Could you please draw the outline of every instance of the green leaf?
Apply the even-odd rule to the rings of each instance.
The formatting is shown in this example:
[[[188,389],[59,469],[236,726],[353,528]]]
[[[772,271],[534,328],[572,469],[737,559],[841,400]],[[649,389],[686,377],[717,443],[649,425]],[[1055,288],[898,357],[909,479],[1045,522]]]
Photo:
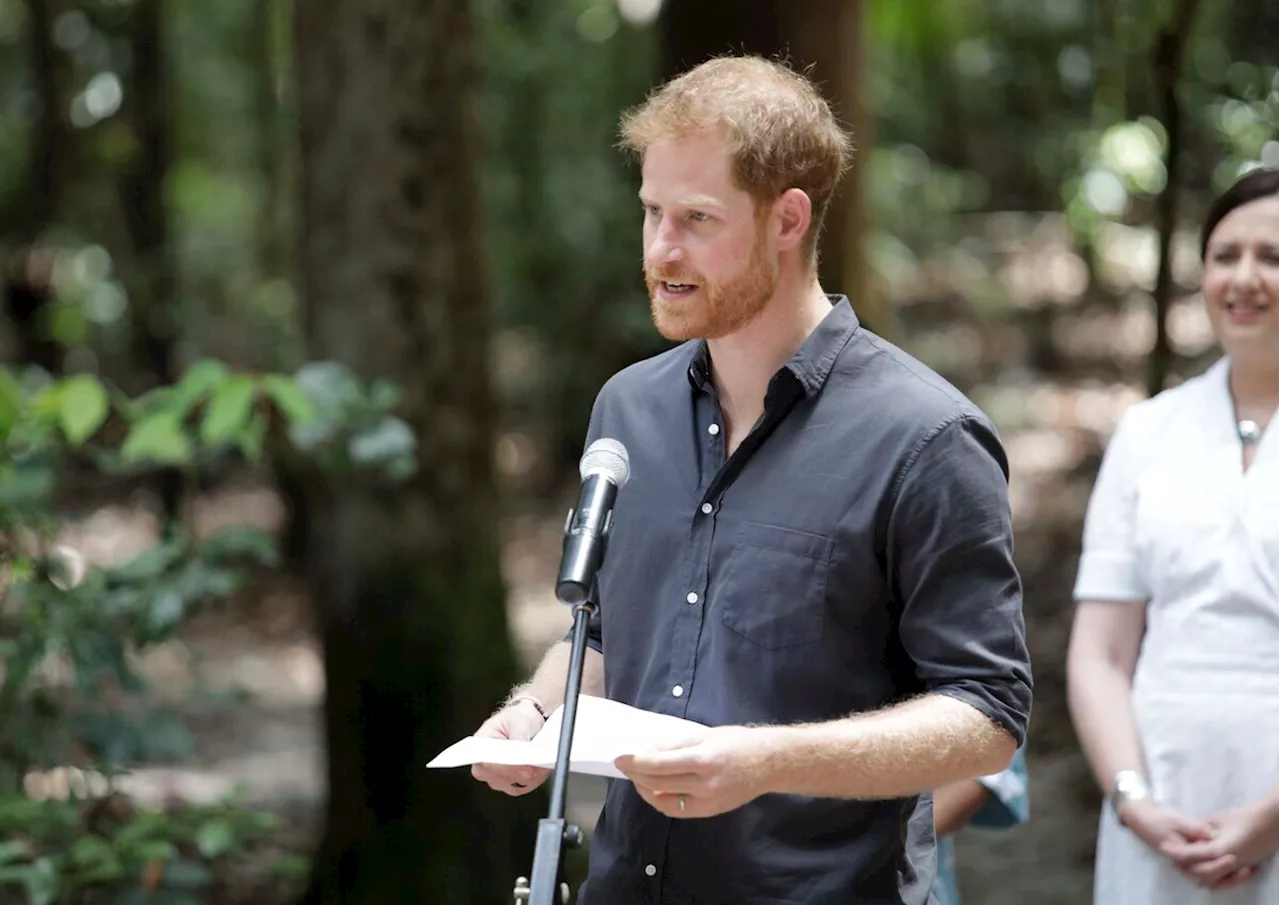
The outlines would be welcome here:
[[[28,842],[21,840],[14,840],[0,843],[0,864],[7,864],[17,860],[25,858],[30,855],[32,849]]]
[[[360,431],[350,441],[348,451],[353,461],[360,465],[375,465],[414,455],[417,440],[408,424],[398,418],[387,416],[380,419],[370,427]]]
[[[400,482],[406,481],[416,473],[418,465],[416,457],[410,455],[405,455],[393,459],[385,465],[385,472],[393,481]]]
[[[42,638],[27,643],[19,652],[6,659],[3,684],[0,684],[0,709],[7,709],[17,697],[29,677],[45,656],[47,640]]]
[[[108,412],[108,395],[102,384],[94,377],[87,375],[79,375],[65,380],[59,390],[61,428],[72,445],[80,445],[101,426]]]
[[[83,344],[87,338],[88,322],[80,305],[62,304],[54,308],[49,319],[49,331],[57,342],[66,349]]]
[[[79,837],[72,846],[71,853],[71,860],[77,865],[82,867],[106,860],[112,853],[112,849],[109,843],[100,836],[91,833]]]
[[[163,881],[165,886],[173,888],[186,889],[195,889],[208,886],[212,880],[212,873],[204,864],[188,859],[181,859],[173,862],[166,866]]]
[[[168,464],[182,464],[189,461],[192,455],[191,443],[182,427],[180,414],[173,411],[161,410],[145,417],[134,425],[121,450],[124,461],[132,463],[150,461]]]
[[[359,408],[364,400],[359,381],[349,368],[339,363],[330,361],[318,361],[305,364],[295,372],[294,379],[297,385],[314,404],[328,410],[345,410]]]
[[[379,378],[374,381],[370,388],[369,396],[371,405],[378,410],[387,411],[397,407],[403,399],[403,391],[399,385],[384,378]]]
[[[150,390],[133,400],[120,406],[131,420],[145,419],[150,416],[166,412],[181,422],[189,407],[189,402],[183,400],[174,386],[159,386]]]
[[[167,760],[183,760],[195,752],[195,741],[193,735],[177,714],[165,710],[155,710],[138,724],[139,746],[138,757],[144,761]]]
[[[167,590],[156,598],[152,604],[149,615],[148,626],[154,636],[165,636],[181,622],[186,612],[186,602],[181,595],[172,590]]]
[[[187,546],[182,540],[175,538],[161,543],[140,553],[132,559],[118,566],[109,567],[103,570],[108,578],[114,583],[125,584],[138,584],[151,581],[162,575],[178,562],[187,553]]]
[[[78,874],[77,879],[80,884],[100,884],[119,879],[125,876],[126,872],[123,863],[113,850],[109,852],[99,861],[85,867]]]
[[[200,553],[206,559],[217,563],[242,558],[254,558],[265,565],[275,565],[278,561],[278,553],[274,537],[270,533],[256,528],[240,525],[229,525],[218,529],[207,536],[200,544]]]
[[[17,381],[7,369],[0,369],[0,440],[4,439],[12,428],[17,422],[23,410],[23,394]]]
[[[8,463],[0,462],[0,510],[23,510],[41,508],[56,489],[56,476],[54,467],[49,464],[37,462],[25,463]]]
[[[229,372],[227,366],[222,362],[215,359],[203,359],[192,364],[185,372],[179,384],[178,391],[184,400],[191,403],[209,394],[226,379]]]
[[[261,412],[254,412],[249,423],[241,433],[238,441],[241,450],[247,460],[254,462],[261,460],[268,424],[266,416]]]
[[[234,829],[230,821],[225,819],[216,819],[205,823],[199,828],[196,837],[197,848],[205,858],[213,859],[232,849],[236,841]]]
[[[316,416],[316,406],[300,386],[287,376],[271,374],[262,378],[262,384],[273,403],[290,422],[296,424],[306,423]]]
[[[244,375],[230,378],[217,387],[210,402],[201,426],[201,438],[205,443],[214,444],[230,441],[244,429],[251,410],[255,388],[253,379]]]
[[[51,905],[57,893],[58,883],[58,872],[52,860],[44,856],[33,864],[24,880],[30,905]]]
[[[270,865],[269,872],[274,875],[285,879],[298,880],[304,879],[311,871],[311,860],[305,856],[290,856],[278,859]]]
[[[130,887],[119,892],[111,901],[111,905],[201,905],[201,901],[184,892],[164,888],[153,890],[148,890],[136,887]],[[169,872],[166,867],[166,877]]]
[[[58,417],[61,411],[60,384],[53,383],[43,387],[32,396],[29,403],[29,409],[30,413],[40,418],[52,419]]]
[[[199,559],[193,559],[184,566],[173,585],[173,590],[180,595],[187,604],[204,600],[229,598],[241,585],[241,580],[237,572],[229,569],[219,568]]]
[[[162,839],[141,840],[131,848],[129,855],[143,861],[151,861],[155,860],[168,861],[176,855],[176,849],[170,841]]]

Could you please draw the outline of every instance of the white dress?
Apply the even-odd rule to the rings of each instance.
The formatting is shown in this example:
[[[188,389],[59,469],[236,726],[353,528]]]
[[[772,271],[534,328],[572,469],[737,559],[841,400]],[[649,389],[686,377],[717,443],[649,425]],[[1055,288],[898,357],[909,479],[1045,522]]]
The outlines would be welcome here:
[[[1196,819],[1268,796],[1280,781],[1280,626],[1277,602],[1277,577],[1280,546],[1280,470],[1276,418],[1268,425],[1246,472],[1227,382],[1229,361],[1222,358],[1201,375],[1127,409],[1108,446],[1087,512],[1080,566],[1074,593],[1075,599],[1147,601],[1147,626],[1134,678],[1134,708],[1148,774],[1158,799]],[[1117,822],[1111,807],[1102,807],[1095,870],[1094,905],[1275,905],[1280,894],[1275,856],[1264,865],[1259,877],[1230,891],[1212,892],[1196,887]]]

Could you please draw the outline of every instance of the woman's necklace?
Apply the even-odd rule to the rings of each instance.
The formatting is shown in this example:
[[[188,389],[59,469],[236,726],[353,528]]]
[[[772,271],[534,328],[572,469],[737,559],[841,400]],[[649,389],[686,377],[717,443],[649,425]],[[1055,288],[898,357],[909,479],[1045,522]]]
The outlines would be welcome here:
[[[1249,419],[1245,419],[1237,422],[1236,428],[1238,436],[1242,444],[1248,446],[1252,445],[1258,441],[1262,432],[1261,428],[1257,422]]]

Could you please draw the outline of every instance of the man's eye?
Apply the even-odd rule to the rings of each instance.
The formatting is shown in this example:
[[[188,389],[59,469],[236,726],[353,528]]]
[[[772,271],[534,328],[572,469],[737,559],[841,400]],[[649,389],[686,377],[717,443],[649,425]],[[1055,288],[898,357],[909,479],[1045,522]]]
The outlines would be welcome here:
[[[707,213],[695,211],[689,213],[689,219],[695,222],[705,222],[708,218]]]

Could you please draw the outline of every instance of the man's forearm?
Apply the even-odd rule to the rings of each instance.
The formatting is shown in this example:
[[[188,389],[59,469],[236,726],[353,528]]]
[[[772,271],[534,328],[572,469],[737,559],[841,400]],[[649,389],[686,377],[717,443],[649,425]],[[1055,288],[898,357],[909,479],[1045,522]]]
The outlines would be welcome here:
[[[1016,751],[1016,740],[1006,731],[970,705],[942,694],[929,694],[894,707],[824,723],[768,728],[772,735],[766,782],[769,791],[820,797],[875,799],[912,796],[960,780],[996,773],[1007,767]]]
[[[571,644],[567,641],[561,641],[549,648],[530,679],[514,689],[508,699],[523,696],[533,697],[549,712],[562,704],[564,700],[571,654]],[[604,672],[602,654],[587,646],[583,663],[581,693],[596,696],[604,696]]]

